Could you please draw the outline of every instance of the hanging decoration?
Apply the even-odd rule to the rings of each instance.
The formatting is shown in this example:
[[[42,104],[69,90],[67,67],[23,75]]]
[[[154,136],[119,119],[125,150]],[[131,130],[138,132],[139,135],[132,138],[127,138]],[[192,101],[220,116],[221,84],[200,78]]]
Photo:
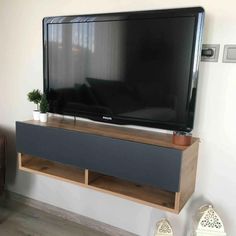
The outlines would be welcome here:
[[[155,236],[173,236],[173,232],[170,224],[168,220],[164,218],[165,219],[161,219],[157,224],[157,227],[156,231]]]
[[[214,209],[212,205],[205,205],[201,207],[197,213],[196,218],[195,231],[194,236],[226,236],[223,223],[219,216]]]

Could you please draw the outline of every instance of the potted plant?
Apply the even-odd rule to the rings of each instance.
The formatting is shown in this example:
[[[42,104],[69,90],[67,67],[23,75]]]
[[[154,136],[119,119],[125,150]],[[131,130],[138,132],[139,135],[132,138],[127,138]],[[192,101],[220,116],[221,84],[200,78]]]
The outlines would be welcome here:
[[[36,104],[36,108],[33,112],[33,119],[35,120],[39,120],[40,118],[39,104],[41,100],[42,96],[40,91],[37,89],[36,91],[34,88],[34,90],[30,92],[27,94],[28,98],[29,101],[34,103]]]
[[[49,105],[45,94],[43,94],[41,98],[40,105],[40,121],[43,122],[47,122],[47,113],[49,109]]]

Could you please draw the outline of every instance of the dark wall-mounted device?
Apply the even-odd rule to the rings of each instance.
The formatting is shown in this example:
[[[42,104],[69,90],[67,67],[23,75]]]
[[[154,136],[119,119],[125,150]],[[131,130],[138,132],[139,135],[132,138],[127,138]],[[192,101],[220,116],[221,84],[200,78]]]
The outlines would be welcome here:
[[[198,67],[201,55],[201,44],[204,16],[203,7],[190,8],[102,14],[53,17],[48,17],[43,20],[44,78],[44,88],[50,103],[50,112],[55,113],[88,118],[100,121],[124,124],[139,125],[174,130],[191,131],[193,127],[198,74]]]

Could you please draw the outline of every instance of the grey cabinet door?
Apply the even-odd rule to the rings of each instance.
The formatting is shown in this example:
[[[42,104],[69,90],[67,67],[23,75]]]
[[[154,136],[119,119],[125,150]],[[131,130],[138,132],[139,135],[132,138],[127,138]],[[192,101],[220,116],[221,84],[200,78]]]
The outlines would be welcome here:
[[[50,160],[85,168],[105,174],[113,176],[140,184],[146,184],[174,192],[179,192],[180,173],[182,152],[179,150],[134,142],[75,131],[68,130],[60,128],[44,127],[20,122],[16,122],[16,140],[17,152],[24,153]]]

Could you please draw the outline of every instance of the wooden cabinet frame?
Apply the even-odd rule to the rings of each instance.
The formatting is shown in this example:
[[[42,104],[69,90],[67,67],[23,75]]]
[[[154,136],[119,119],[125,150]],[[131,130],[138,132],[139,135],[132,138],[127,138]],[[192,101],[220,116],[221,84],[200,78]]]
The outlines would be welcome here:
[[[29,172],[44,175],[88,188],[107,193],[130,200],[153,207],[172,212],[179,213],[194,191],[195,187],[199,139],[193,138],[191,145],[187,147],[183,146],[177,146],[172,144],[172,135],[148,131],[134,129],[82,121],[74,122],[70,120],[54,118],[45,124],[35,121],[17,122],[16,129],[19,169]],[[88,134],[96,137],[95,141],[105,137],[106,138],[112,139],[112,145],[116,145],[116,143],[129,141],[131,147],[133,143],[140,145],[147,145],[144,150],[156,148],[157,153],[161,153],[161,157],[155,158],[154,162],[150,163],[150,169],[154,170],[152,164],[155,163],[157,170],[161,170],[162,166],[158,166],[158,162],[166,158],[165,153],[169,158],[166,166],[166,159],[164,168],[168,169],[168,163],[173,170],[177,171],[178,185],[169,184],[165,179],[172,181],[174,176],[168,176],[168,170],[156,174],[150,173],[150,179],[152,180],[149,185],[149,178],[142,179],[144,173],[135,175],[135,162],[132,169],[132,161],[126,166],[124,166],[124,178],[122,175],[122,171],[113,173],[112,161],[108,167],[103,169],[106,163],[101,164],[97,169],[90,160],[89,162],[82,160],[81,164],[71,165],[70,153],[65,153],[68,158],[68,163],[62,159],[55,157],[51,158],[47,151],[49,150],[51,154],[50,143],[48,149],[40,146],[32,149],[27,147],[27,143],[32,146],[36,145],[29,137],[29,132],[33,132],[36,127],[38,134],[44,133],[45,129],[50,129],[49,135],[57,135],[58,130],[63,130],[63,135],[71,135],[69,131],[74,132],[73,135],[79,135]],[[146,153],[142,153],[139,160],[142,165],[142,154],[144,161],[144,166],[147,170],[149,163],[145,157]],[[156,186],[152,179],[156,176],[161,176],[162,180],[156,180]],[[174,162],[177,167],[173,167],[172,159],[179,158],[177,162]],[[38,148],[40,149],[40,157],[37,151],[33,152]],[[141,181],[133,181],[133,175],[137,179]],[[178,188],[177,191],[169,190],[173,188]],[[106,144],[106,140],[102,139],[102,143]],[[109,154],[109,146],[105,153]],[[126,172],[130,170],[130,177]],[[129,147],[129,143],[124,144]],[[153,150],[147,154],[152,154]],[[41,141],[35,140],[36,143]],[[126,152],[130,152],[127,148]],[[88,158],[93,158],[89,155]],[[100,155],[107,155],[103,153]]]

